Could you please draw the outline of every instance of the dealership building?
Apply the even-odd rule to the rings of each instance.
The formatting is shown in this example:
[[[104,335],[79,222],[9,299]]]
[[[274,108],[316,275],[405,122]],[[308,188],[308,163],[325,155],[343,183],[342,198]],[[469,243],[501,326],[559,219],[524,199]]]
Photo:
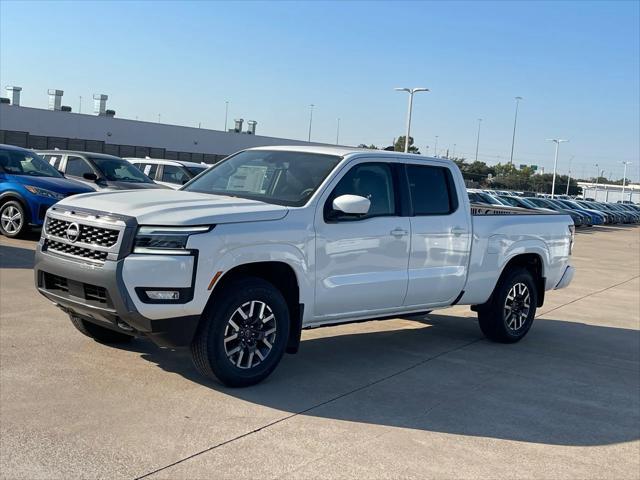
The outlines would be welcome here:
[[[250,120],[245,123],[242,119],[235,119],[233,128],[226,132],[213,130],[118,118],[112,110],[107,109],[107,95],[94,95],[94,114],[72,113],[70,108],[62,105],[63,90],[49,90],[49,108],[45,109],[20,106],[21,87],[6,87],[6,96],[0,100],[0,142],[32,149],[64,149],[104,153],[124,157],[143,157],[213,163],[232,153],[250,147],[276,145],[324,145],[317,143],[256,135],[257,122]]]

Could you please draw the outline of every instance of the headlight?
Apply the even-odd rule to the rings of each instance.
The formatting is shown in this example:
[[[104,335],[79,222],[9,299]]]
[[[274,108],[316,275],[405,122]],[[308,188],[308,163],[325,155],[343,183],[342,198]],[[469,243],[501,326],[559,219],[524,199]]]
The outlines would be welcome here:
[[[212,226],[174,227],[148,226],[140,226],[135,239],[133,253],[154,254],[187,255],[191,253],[185,249],[189,236],[207,232],[211,230]]]
[[[25,188],[30,192],[35,195],[43,196],[49,198],[60,200],[64,199],[65,195],[45,189],[29,185],[25,185]]]

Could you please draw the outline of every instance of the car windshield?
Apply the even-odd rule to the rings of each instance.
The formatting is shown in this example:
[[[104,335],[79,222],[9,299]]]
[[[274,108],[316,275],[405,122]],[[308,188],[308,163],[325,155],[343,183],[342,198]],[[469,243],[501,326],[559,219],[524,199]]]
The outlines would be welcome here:
[[[212,167],[206,172],[185,186],[182,190],[252,199],[287,206],[303,206],[331,171],[340,161],[342,157],[321,154],[283,151],[249,150],[230,157]]]
[[[57,170],[40,157],[33,152],[16,150],[3,150],[0,150],[0,171],[12,175],[19,175],[43,177],[54,177],[61,178],[62,176]]]
[[[195,177],[196,176],[209,168],[208,166],[186,166],[185,167],[190,174]]]
[[[132,164],[122,159],[105,157],[90,157],[90,159],[101,173],[102,177],[109,181],[115,181],[135,183],[153,183],[153,181]]]
[[[504,203],[503,203],[493,196],[483,192],[477,192],[477,193],[480,197],[484,199],[484,202],[493,205],[500,205],[502,206],[506,204]]]

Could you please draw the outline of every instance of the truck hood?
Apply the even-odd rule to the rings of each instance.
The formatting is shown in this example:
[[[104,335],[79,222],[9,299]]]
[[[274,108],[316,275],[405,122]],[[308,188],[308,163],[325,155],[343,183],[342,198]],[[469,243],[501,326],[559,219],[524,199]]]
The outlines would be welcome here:
[[[285,216],[289,210],[285,207],[247,199],[168,189],[150,189],[148,190],[104,192],[91,193],[69,198],[59,202],[57,206],[91,210],[135,217],[139,225],[197,225],[278,220]]]

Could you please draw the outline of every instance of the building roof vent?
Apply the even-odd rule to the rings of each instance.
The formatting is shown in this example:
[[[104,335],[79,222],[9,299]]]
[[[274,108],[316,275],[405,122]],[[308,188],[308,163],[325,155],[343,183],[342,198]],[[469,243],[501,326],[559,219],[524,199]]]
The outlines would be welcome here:
[[[255,135],[256,129],[257,121],[253,120],[249,120],[247,123],[247,129],[246,133],[249,134]]]
[[[105,112],[105,116],[110,117],[114,117],[116,113],[116,111],[115,110],[107,109]]]
[[[60,109],[61,111],[66,112],[71,112],[72,110],[71,106],[68,106],[62,105]]]
[[[57,111],[61,110],[61,102],[64,91],[55,89],[49,89],[48,92],[49,98],[49,102],[48,109]]]
[[[241,133],[242,131],[242,126],[244,121],[241,117],[240,119],[234,119],[235,125],[233,129],[229,129],[229,132]]]
[[[9,97],[11,100],[11,104],[16,106],[20,106],[20,93],[22,89],[22,87],[16,86],[6,86],[5,88]]]
[[[100,116],[106,116],[106,103],[108,96],[104,94],[93,94],[94,104],[94,113]]]
[[[0,97],[0,104],[10,104],[10,99],[5,97]]]

